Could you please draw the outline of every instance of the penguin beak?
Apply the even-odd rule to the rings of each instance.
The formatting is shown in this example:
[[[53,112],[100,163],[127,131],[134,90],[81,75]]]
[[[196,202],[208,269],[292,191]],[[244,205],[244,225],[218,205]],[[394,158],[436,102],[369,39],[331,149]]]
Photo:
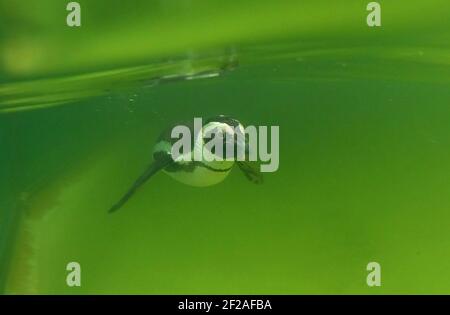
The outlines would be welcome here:
[[[228,135],[225,140],[226,158],[229,159],[233,158],[235,160],[241,158],[246,155],[245,154],[245,140],[244,136],[240,135],[237,135],[234,129],[233,128],[228,126],[231,129],[227,129]]]

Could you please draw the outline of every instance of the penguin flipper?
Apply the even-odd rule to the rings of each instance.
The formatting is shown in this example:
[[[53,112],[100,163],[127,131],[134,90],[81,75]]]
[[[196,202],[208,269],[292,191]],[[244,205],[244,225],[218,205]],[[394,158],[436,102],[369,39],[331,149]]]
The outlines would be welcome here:
[[[248,179],[252,182],[256,184],[260,184],[263,183],[263,177],[259,167],[257,163],[246,161],[237,161],[236,163],[240,169]]]
[[[112,213],[120,209],[134,194],[139,188],[155,174],[159,171],[166,167],[171,161],[168,159],[161,161],[154,161],[146,170],[135,182],[133,185],[119,201],[115,205],[110,208],[109,213]]]

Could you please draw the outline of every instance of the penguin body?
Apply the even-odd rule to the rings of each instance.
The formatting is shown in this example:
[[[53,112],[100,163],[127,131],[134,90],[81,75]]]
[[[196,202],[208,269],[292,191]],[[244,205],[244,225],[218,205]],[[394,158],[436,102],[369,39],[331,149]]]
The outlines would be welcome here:
[[[235,131],[240,132],[244,135],[244,128],[238,120],[224,116],[218,116],[207,120],[201,131],[196,134],[192,123],[184,124],[191,132],[191,146],[189,150],[176,158],[172,156],[172,147],[178,139],[172,138],[171,133],[173,128],[169,128],[161,134],[156,143],[153,150],[153,162],[143,174],[138,178],[134,184],[118,203],[111,208],[109,212],[113,212],[122,207],[125,203],[135,192],[140,187],[151,177],[159,171],[162,170],[172,178],[184,184],[199,187],[204,187],[218,184],[224,180],[229,174],[235,164],[237,164],[247,178],[255,183],[262,183],[262,176],[258,169],[251,162],[241,161],[236,161],[236,155],[232,156],[226,156],[222,159],[215,159],[215,153],[204,149],[209,140],[205,138],[205,134],[215,134],[220,133],[223,137],[223,152],[236,152],[240,142],[230,142],[229,139],[235,140]],[[201,160],[195,159],[195,156],[203,156]],[[226,141],[225,135],[231,136]],[[230,146],[234,146],[234,149],[230,150]]]

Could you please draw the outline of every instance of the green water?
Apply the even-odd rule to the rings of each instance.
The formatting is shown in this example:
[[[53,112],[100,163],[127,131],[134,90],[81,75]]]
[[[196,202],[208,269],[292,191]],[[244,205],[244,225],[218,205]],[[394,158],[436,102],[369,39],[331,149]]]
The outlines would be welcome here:
[[[142,294],[313,294],[450,293],[450,88],[450,29],[444,13],[450,9],[448,1],[407,1],[385,5],[382,30],[369,29],[365,24],[365,1],[351,1],[333,8],[333,1],[261,2],[250,1],[240,5],[184,1],[161,10],[162,2],[134,1],[152,17],[157,15],[151,9],[166,11],[156,22],[148,22],[145,14],[114,7],[102,26],[83,28],[84,37],[46,29],[44,21],[52,27],[51,14],[33,18],[42,22],[41,34],[47,35],[48,53],[17,66],[3,63],[0,85],[0,284],[4,293],[73,294],[133,293]],[[252,185],[237,168],[220,184],[205,188],[186,187],[162,173],[155,175],[117,214],[106,213],[151,161],[153,145],[161,130],[175,121],[228,114],[248,125],[280,126],[280,166],[277,172],[265,174],[264,185]],[[82,287],[66,286],[66,265],[73,260],[82,264]],[[373,260],[382,264],[382,287],[368,287],[366,265]],[[145,26],[169,26],[152,43],[146,42]],[[107,34],[100,39],[108,46],[86,48],[100,31]],[[113,33],[105,25],[123,25],[134,18],[136,23]],[[46,59],[53,51],[67,56],[50,63]],[[99,8],[88,13],[89,20],[102,13]],[[191,8],[190,18],[183,19],[183,8]],[[30,30],[17,28],[17,34],[27,37]],[[1,35],[5,44],[12,38],[6,31]],[[79,43],[77,54],[67,53]],[[180,26],[171,24],[175,18],[181,19]],[[42,1],[49,9],[55,1]],[[214,31],[205,27],[216,21]]]

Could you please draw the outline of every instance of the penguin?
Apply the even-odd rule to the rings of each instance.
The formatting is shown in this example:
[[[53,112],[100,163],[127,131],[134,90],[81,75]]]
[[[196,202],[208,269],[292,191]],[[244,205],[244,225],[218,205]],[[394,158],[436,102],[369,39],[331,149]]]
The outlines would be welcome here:
[[[189,152],[184,152],[176,158],[172,156],[172,147],[178,139],[172,137],[171,135],[174,125],[162,132],[155,144],[153,150],[153,161],[117,203],[110,208],[109,213],[117,212],[135,193],[139,188],[158,172],[163,171],[176,180],[187,185],[199,187],[205,187],[215,185],[221,182],[227,177],[236,163],[247,179],[256,184],[263,183],[262,173],[256,163],[247,160],[237,159],[237,152],[244,152],[245,156],[248,156],[249,150],[247,141],[240,141],[235,139],[246,139],[244,138],[238,138],[236,133],[238,132],[244,135],[244,127],[238,120],[224,115],[220,115],[206,120],[200,132],[195,133],[194,124],[191,122],[183,125],[189,128],[191,136],[191,146]],[[209,151],[210,145],[205,151],[205,147],[211,139],[211,134],[220,134],[223,142],[223,147],[222,151],[225,155],[223,159],[212,159],[215,153],[213,148]],[[200,161],[193,158],[187,159],[182,158],[186,155],[191,157],[200,152],[204,155]],[[241,151],[237,150],[240,145],[243,150]]]

